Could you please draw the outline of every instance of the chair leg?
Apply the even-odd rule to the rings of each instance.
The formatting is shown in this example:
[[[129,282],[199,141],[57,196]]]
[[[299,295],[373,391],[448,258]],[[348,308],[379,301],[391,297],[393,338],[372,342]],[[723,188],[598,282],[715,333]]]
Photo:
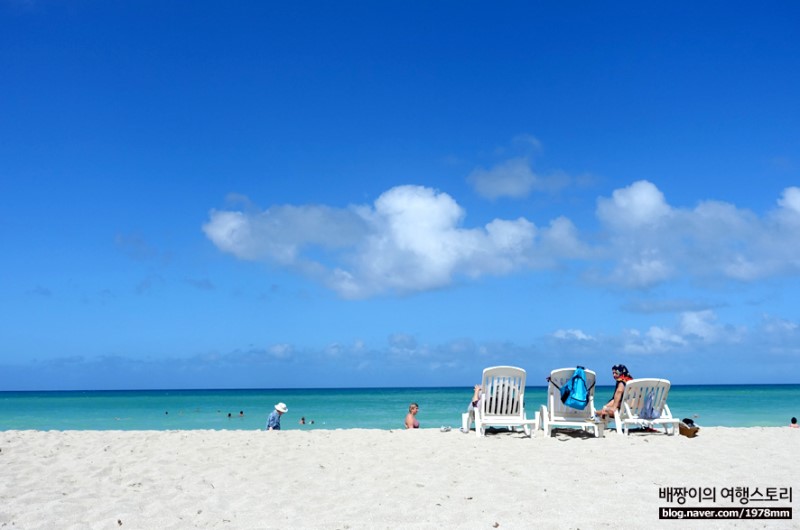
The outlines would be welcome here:
[[[665,431],[666,431],[668,435],[673,436],[678,432],[678,427],[676,423],[671,423],[673,424],[665,424]],[[671,426],[671,429],[668,428]]]
[[[473,412],[462,413],[462,432],[468,432],[472,423],[473,423],[474,416]]]

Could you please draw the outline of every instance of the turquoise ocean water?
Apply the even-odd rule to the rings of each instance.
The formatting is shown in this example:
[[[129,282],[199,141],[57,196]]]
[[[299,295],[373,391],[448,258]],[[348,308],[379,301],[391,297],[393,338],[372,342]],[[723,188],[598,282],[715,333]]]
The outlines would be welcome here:
[[[282,429],[328,429],[351,428],[400,429],[409,403],[414,400],[420,404],[419,420],[422,428],[438,428],[445,425],[456,428],[472,394],[471,388],[398,388],[243,390],[80,391],[62,392],[0,392],[0,430],[177,430],[200,429],[263,429],[267,416],[276,402],[285,402],[290,410],[282,419]],[[675,417],[692,417],[700,426],[722,426],[739,427],[788,425],[791,416],[800,417],[800,385],[712,385],[708,386],[673,386],[667,401]],[[545,401],[546,387],[527,387],[526,404],[529,418]],[[602,404],[610,398],[613,387],[596,388],[597,403]],[[301,416],[315,424],[299,425]]]

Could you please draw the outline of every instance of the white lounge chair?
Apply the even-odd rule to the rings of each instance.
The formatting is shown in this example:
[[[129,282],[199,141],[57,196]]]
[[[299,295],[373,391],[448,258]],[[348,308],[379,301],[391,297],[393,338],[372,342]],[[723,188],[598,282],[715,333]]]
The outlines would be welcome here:
[[[533,429],[539,425],[539,416],[537,411],[533,419],[528,419],[525,414],[524,398],[526,379],[526,372],[522,368],[507,366],[498,366],[484,369],[481,386],[482,392],[479,406],[474,412],[475,429],[478,436],[484,436],[486,428],[490,426],[522,427],[526,435],[533,436]]]
[[[586,431],[591,430],[597,438],[603,434],[602,425],[592,421],[595,414],[594,395],[594,387],[596,379],[595,371],[585,370],[586,380],[589,397],[589,401],[585,409],[577,409],[567,406],[561,402],[561,394],[559,388],[548,382],[547,404],[541,406],[540,411],[541,424],[545,437],[551,437],[552,429],[557,426],[570,427],[576,427]],[[567,383],[573,376],[575,368],[563,368],[551,371],[550,380],[560,387]]]
[[[615,412],[614,419],[617,434],[628,434],[631,425],[652,428],[658,426],[663,426],[666,434],[673,435],[677,432],[680,419],[673,418],[667,403],[667,399],[671,383],[666,379],[645,378],[628,381],[623,394],[620,410]],[[652,405],[653,418],[645,411],[648,400]]]

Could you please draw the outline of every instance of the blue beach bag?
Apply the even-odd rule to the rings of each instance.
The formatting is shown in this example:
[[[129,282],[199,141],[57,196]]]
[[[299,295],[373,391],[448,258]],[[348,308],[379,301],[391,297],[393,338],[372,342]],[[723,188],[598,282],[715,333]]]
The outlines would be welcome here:
[[[582,410],[588,405],[590,392],[592,387],[588,387],[584,367],[578,366],[570,379],[560,388],[561,394],[561,400],[563,404],[571,408]]]

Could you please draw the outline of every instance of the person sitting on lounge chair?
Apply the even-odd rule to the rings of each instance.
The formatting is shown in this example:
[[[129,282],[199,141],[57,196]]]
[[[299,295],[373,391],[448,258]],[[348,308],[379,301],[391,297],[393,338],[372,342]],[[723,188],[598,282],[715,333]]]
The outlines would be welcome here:
[[[468,407],[468,412],[472,412],[476,409],[479,409],[482,389],[480,385],[474,385],[474,393],[470,403]]]
[[[615,390],[612,399],[596,412],[598,418],[605,419],[614,415],[615,411],[620,409],[626,383],[633,379],[625,365],[620,364],[612,367],[612,375],[616,382]]]

